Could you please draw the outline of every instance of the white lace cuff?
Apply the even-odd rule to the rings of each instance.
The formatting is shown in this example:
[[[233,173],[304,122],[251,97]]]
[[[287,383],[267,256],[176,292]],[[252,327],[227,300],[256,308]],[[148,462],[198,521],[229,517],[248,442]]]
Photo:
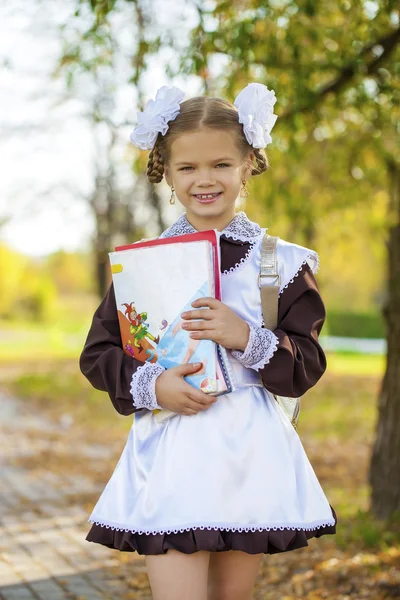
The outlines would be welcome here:
[[[251,368],[257,371],[263,368],[268,363],[278,347],[279,339],[271,330],[248,323],[250,328],[249,338],[248,343],[244,351],[236,350],[232,350],[232,356],[241,362],[242,365],[246,367]]]
[[[156,378],[166,369],[158,363],[151,363],[147,362],[139,366],[137,370],[133,373],[130,390],[132,395],[133,405],[138,408],[146,408],[149,410],[158,409],[162,409],[162,407],[158,405],[155,392],[155,386]]]

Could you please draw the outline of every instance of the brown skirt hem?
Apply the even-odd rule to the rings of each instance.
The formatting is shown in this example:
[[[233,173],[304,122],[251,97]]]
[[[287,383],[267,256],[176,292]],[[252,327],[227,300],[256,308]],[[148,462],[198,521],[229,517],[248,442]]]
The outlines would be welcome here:
[[[101,525],[93,524],[86,537],[87,541],[97,543],[124,552],[136,552],[140,555],[150,555],[165,554],[169,549],[173,549],[188,554],[203,550],[215,552],[238,550],[251,554],[272,554],[294,550],[308,545],[308,539],[321,537],[323,535],[336,533],[337,516],[333,508],[331,508],[335,521],[335,525],[328,525],[309,530],[291,529],[249,532],[244,532],[217,530],[212,530],[195,528],[188,531],[166,534],[141,534],[111,529]]]

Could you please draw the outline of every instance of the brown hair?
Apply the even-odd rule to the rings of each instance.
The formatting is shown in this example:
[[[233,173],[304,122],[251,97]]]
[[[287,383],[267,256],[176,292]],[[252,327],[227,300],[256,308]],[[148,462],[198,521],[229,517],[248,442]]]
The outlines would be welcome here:
[[[162,181],[164,173],[164,165],[169,163],[171,146],[174,139],[185,132],[197,130],[201,127],[208,127],[214,129],[230,130],[235,133],[237,147],[243,158],[247,158],[250,152],[254,152],[256,165],[253,163],[251,175],[257,175],[267,170],[269,166],[268,159],[263,149],[255,149],[248,143],[243,131],[243,127],[238,120],[238,112],[235,106],[224,99],[204,96],[199,96],[186,100],[180,104],[180,111],[177,117],[168,123],[169,128],[164,136],[159,133],[154,146],[149,155],[146,174],[149,183],[158,183]]]

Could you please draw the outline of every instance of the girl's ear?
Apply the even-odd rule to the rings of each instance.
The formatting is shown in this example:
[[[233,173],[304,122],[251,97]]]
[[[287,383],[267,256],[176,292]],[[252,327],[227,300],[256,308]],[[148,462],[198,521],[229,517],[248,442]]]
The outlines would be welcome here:
[[[169,186],[171,186],[172,182],[170,176],[170,171],[168,166],[166,165],[164,165],[164,176],[166,181]]]
[[[244,176],[246,179],[250,177],[251,176],[253,161],[254,163],[255,156],[254,152],[250,152],[250,153],[245,163]]]
[[[255,158],[255,153],[253,152],[251,152],[249,156],[249,176],[250,178],[251,174],[252,171]]]

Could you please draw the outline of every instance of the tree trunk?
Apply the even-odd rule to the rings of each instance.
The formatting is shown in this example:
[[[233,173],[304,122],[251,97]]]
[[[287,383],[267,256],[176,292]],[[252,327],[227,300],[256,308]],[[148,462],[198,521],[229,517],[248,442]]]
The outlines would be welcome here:
[[[108,253],[103,250],[97,250],[95,253],[96,266],[97,288],[98,297],[102,300],[105,295],[110,283],[110,278],[108,274],[109,269],[108,260]]]
[[[114,168],[111,166],[105,175],[98,174],[96,178],[95,191],[91,202],[94,212],[96,224],[96,230],[94,244],[95,273],[99,298],[103,298],[112,280],[108,252],[114,249],[113,239],[117,233],[122,234],[124,238],[123,243],[132,243],[136,239],[145,237],[145,231],[137,227],[134,214],[138,205],[132,206],[132,200],[128,206],[122,206],[117,191]],[[159,230],[163,231],[166,227],[162,212],[162,200],[155,187],[142,174],[140,184],[135,186],[135,193],[141,197],[143,202],[150,205],[154,209],[155,215],[153,219],[157,224]]]
[[[112,233],[114,228],[115,212],[115,193],[113,188],[112,169],[108,173],[103,176],[98,173],[96,177],[95,189],[91,200],[91,204],[94,212],[96,227],[93,247],[94,251],[95,271],[98,297],[102,299],[107,291],[110,279],[109,272],[110,270],[108,253],[111,249]]]
[[[161,232],[165,230],[167,226],[164,220],[163,216],[162,207],[162,203],[160,195],[159,195],[157,186],[154,184],[150,184],[146,178],[147,192],[147,196],[151,205],[152,205],[155,211],[155,219],[158,225],[158,228]]]
[[[390,518],[396,511],[400,511],[400,183],[399,170],[393,162],[389,166],[391,205],[391,215],[395,216],[394,222],[389,231],[388,252],[388,290],[387,299],[383,312],[387,329],[387,365],[380,393],[378,411],[378,421],[369,474],[372,489],[371,500],[371,511],[380,519]]]

